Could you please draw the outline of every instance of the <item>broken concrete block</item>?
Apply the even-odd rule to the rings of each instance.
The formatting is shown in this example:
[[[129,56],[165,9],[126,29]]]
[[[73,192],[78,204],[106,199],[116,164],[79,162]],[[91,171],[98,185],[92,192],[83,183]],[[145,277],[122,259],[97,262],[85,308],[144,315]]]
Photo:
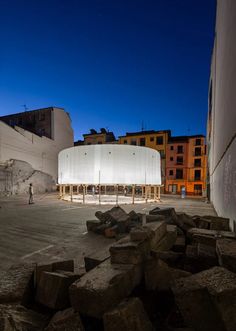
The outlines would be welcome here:
[[[212,236],[199,234],[194,234],[192,238],[193,242],[194,243],[198,243],[213,247],[215,248],[216,246],[216,242],[217,238]]]
[[[130,298],[123,301],[115,308],[104,314],[103,318],[104,326],[104,331],[155,331],[145,311],[142,303],[140,299],[136,298]]]
[[[167,232],[167,225],[166,223],[162,221],[163,222],[155,222],[146,224],[146,228],[147,226],[153,233],[153,235],[150,242],[152,250],[153,249],[155,249],[160,241],[165,235]]]
[[[20,305],[6,305],[0,304],[0,331],[22,331],[43,331],[46,325],[48,324],[49,316],[27,309]]]
[[[20,265],[14,265],[4,272],[1,278],[0,285],[0,303],[10,303],[17,302],[22,304],[26,306],[33,301],[34,295],[34,285],[33,278],[34,264],[22,264]]]
[[[208,216],[203,216],[204,219],[208,219],[210,222],[210,230],[225,231],[230,231],[230,222],[229,218],[225,218],[216,216],[206,215]]]
[[[151,256],[157,259],[161,259],[163,261],[168,264],[168,266],[175,268],[182,268],[183,266],[183,260],[184,254],[182,253],[170,251],[171,250],[165,251],[156,251],[152,250],[151,252]]]
[[[144,268],[145,279],[145,286],[147,290],[153,290],[164,291],[170,289],[171,286],[174,279],[177,279],[183,277],[187,277],[191,275],[192,274],[188,272],[180,269],[176,269],[169,267],[166,263],[159,259],[154,258],[150,258],[145,264],[145,270]]]
[[[84,328],[81,321],[80,316],[78,312],[75,312],[73,308],[68,308],[68,309],[61,311],[58,312],[54,315],[50,321],[49,325],[47,327],[44,331],[84,331]]]
[[[177,214],[176,212],[177,218],[175,222],[181,229],[185,232],[191,228],[197,227],[193,219],[188,215],[186,213],[178,212]]]
[[[57,261],[50,264],[45,265],[43,264],[36,264],[36,266],[34,272],[34,276],[35,288],[39,283],[41,274],[45,271],[50,272],[56,271],[57,270],[61,270],[73,272],[74,270],[74,261],[72,260],[63,260],[61,261]]]
[[[96,318],[101,318],[103,314],[114,307],[131,293],[136,286],[140,283],[142,276],[142,267],[139,265],[126,265],[128,264],[117,265],[111,264],[109,259],[99,265],[95,268],[87,273],[77,281],[72,284],[70,288],[70,298],[72,307],[81,313]]]
[[[165,220],[165,216],[161,215],[146,215],[146,223],[158,222],[163,221]]]
[[[216,249],[218,257],[219,264],[224,267],[231,271],[236,273],[236,240],[224,239],[218,239],[216,243]]]
[[[139,264],[143,262],[148,256],[150,252],[150,240],[136,241],[132,241],[130,240],[130,236],[125,237],[127,238],[122,239],[110,246],[109,251],[110,251],[111,259],[111,263],[114,264]]]
[[[136,213],[136,212],[132,210],[132,212],[131,210],[128,214],[131,221],[131,222],[140,223],[140,225],[142,221],[142,217],[140,213]]]
[[[221,231],[211,230],[195,228],[191,228],[187,233],[188,238],[192,240],[194,235],[202,235],[211,236],[217,238],[217,239],[222,238],[234,239],[236,238],[236,234],[234,232],[228,231]]]
[[[85,267],[86,272],[87,272],[93,269],[101,263],[110,258],[110,255],[108,247],[107,249],[99,250],[94,252],[89,255],[84,257]]]
[[[121,207],[117,206],[109,210],[104,213],[98,212],[95,213],[95,216],[104,223],[109,223],[112,225],[116,225],[118,221],[119,222],[125,222],[127,225],[130,220],[130,218],[129,216]]]
[[[59,271],[55,272],[42,272],[40,277],[40,281],[37,287],[36,294],[35,298],[37,302],[49,308],[53,309],[57,309],[57,310],[66,308],[70,306],[69,295],[69,288],[72,283],[80,277],[80,275],[75,274],[71,272],[65,271]]]
[[[236,304],[235,300],[236,292],[236,274],[231,272],[224,268],[220,267],[215,267],[183,279],[175,280],[175,284],[172,288],[177,303],[184,318],[186,323],[197,331],[202,331],[215,330],[219,331],[224,330],[231,331],[235,330],[236,320]]]
[[[106,228],[104,233],[105,237],[110,238],[114,238],[116,237],[118,233],[120,233],[118,225],[114,225],[114,226]],[[122,230],[121,232],[123,232]]]
[[[99,220],[87,220],[86,223],[87,231],[94,231],[97,227],[101,225],[103,223]]]
[[[165,216],[165,221],[170,223],[175,224],[176,219],[177,221],[177,216],[174,208],[161,208],[163,209],[156,208],[152,209],[154,210],[149,211],[149,215],[161,215]]]
[[[196,225],[195,227],[197,228],[206,229],[210,229],[210,220],[208,219],[206,219],[200,216],[193,216],[193,221],[194,221]]]
[[[177,237],[177,226],[173,225],[167,224],[167,231],[166,233],[159,241],[155,246],[154,250],[158,251],[167,250],[171,249],[175,242]]]
[[[111,226],[109,223],[105,223],[103,224],[102,224],[98,226],[95,228],[94,228],[93,232],[97,233],[98,234],[104,235],[105,234],[105,230]]]
[[[185,252],[186,247],[185,236],[177,236],[175,243],[173,245],[172,250],[175,252]]]
[[[144,226],[138,226],[136,227],[131,229],[130,234],[130,240],[133,241],[143,241],[147,239],[149,239],[153,236],[153,232],[152,232],[151,228]]]

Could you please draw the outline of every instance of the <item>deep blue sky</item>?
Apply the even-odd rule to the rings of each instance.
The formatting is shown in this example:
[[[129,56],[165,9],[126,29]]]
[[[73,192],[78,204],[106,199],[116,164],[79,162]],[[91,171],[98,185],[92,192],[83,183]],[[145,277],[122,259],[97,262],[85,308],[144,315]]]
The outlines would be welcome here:
[[[29,109],[51,106],[63,107],[70,113],[75,134],[77,140],[91,128],[107,127],[118,136],[126,132],[141,130],[141,123],[144,122],[144,128],[157,130],[170,129],[174,135],[195,134],[205,134],[207,111],[207,98],[211,53],[213,45],[215,12],[215,0],[0,0],[0,115],[21,112],[25,103]]]

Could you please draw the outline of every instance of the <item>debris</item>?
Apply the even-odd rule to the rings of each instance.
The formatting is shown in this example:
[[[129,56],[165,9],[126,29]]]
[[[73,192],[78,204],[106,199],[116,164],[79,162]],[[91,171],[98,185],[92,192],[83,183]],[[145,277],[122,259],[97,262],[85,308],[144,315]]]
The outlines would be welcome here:
[[[109,258],[110,258],[110,256],[109,249],[106,249],[102,250],[96,251],[87,256],[84,257],[85,267],[86,272],[90,271],[91,270]]]
[[[80,316],[78,312],[75,312],[73,308],[68,308],[68,309],[61,311],[57,312],[52,318],[49,324],[45,330],[43,331],[84,331],[84,328],[81,321]]]
[[[123,331],[153,331],[154,329],[145,311],[142,303],[139,298],[130,298],[123,301],[115,308],[105,313],[103,317],[104,327],[104,331],[118,331],[122,330]]]
[[[70,288],[70,299],[73,308],[83,314],[97,318],[101,318],[105,312],[114,307],[131,293],[134,288],[140,283],[142,276],[142,267],[139,265],[130,265],[126,264],[118,265],[111,264],[109,259],[99,265],[95,268],[87,273],[77,281],[72,284]]]
[[[236,240],[224,239],[218,239],[216,243],[216,249],[219,261],[219,264],[224,267],[231,271],[236,273]]]

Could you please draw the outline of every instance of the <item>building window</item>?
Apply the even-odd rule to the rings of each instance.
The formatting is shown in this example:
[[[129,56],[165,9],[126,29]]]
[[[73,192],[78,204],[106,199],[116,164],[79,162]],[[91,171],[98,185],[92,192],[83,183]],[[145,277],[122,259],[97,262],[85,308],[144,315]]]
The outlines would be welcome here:
[[[182,145],[178,145],[177,148],[177,152],[178,154],[182,154],[183,152],[183,146]]]
[[[123,140],[125,141],[122,143],[127,144],[127,140]]]
[[[183,169],[176,169],[176,179],[183,179]]]
[[[150,142],[154,142],[154,137],[150,137]]]
[[[201,156],[201,147],[196,147],[195,150],[195,156]]]
[[[169,170],[169,176],[173,176],[173,170]]]
[[[140,138],[140,146],[145,146],[146,140],[145,138]]]
[[[174,160],[173,157],[170,157],[170,161],[173,161]]]
[[[201,159],[200,158],[198,159],[194,159],[194,167],[201,167]]]
[[[202,193],[202,184],[194,184],[194,193],[197,195],[201,195]]]
[[[196,181],[197,180],[201,180],[201,170],[195,170],[194,173],[194,180]]]
[[[170,146],[170,150],[174,150],[174,146],[172,146],[174,145]]]
[[[177,164],[182,165],[183,163],[183,157],[181,156],[177,156]]]
[[[102,144],[102,141],[99,141],[96,143],[101,144]]]
[[[159,145],[163,145],[163,136],[160,136],[156,137],[156,144]]]
[[[195,140],[195,145],[197,146],[201,146],[201,139],[199,138]]]
[[[132,139],[131,141],[131,145],[137,145],[136,139]]]

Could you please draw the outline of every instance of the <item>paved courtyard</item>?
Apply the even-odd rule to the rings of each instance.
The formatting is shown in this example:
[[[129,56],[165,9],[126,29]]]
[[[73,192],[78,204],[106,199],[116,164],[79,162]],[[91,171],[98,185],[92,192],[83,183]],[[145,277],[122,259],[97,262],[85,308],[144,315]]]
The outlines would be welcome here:
[[[87,233],[86,224],[86,220],[95,218],[94,214],[98,210],[104,211],[110,209],[112,205],[85,205],[63,201],[59,200],[57,194],[44,194],[35,197],[35,204],[28,205],[27,196],[5,197],[0,197],[0,271],[15,263],[30,262],[43,263],[64,258],[74,258],[77,262],[78,266],[82,267],[83,261],[83,256],[101,249],[107,249],[113,240],[91,233]],[[168,196],[162,195],[161,202],[155,203],[128,205],[121,205],[127,212],[134,210],[138,212],[146,213],[151,209],[157,206],[161,208],[172,206],[178,211],[182,211],[192,215],[215,215],[214,210],[210,204],[206,203],[200,199],[194,198],[181,199],[180,197]]]

